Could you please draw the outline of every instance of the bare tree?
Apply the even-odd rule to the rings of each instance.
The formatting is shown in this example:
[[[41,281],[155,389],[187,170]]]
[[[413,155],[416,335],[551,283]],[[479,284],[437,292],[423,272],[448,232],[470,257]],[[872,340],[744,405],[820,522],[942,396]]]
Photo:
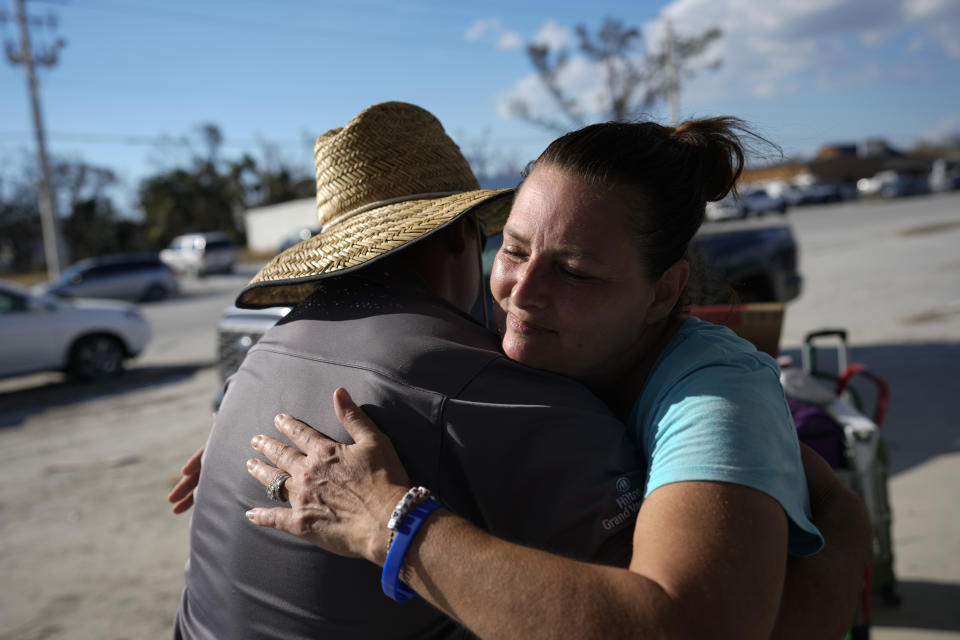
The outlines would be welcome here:
[[[710,44],[721,37],[722,33],[721,29],[714,27],[696,36],[686,38],[675,35],[671,23],[667,21],[663,50],[648,55],[648,64],[652,72],[650,82],[657,97],[666,99],[670,102],[672,119],[675,125],[679,120],[679,97],[681,78],[691,78],[696,72],[690,65],[691,61],[700,58],[706,51]],[[709,64],[708,69],[717,69],[722,62],[718,59]]]
[[[516,97],[507,106],[509,113],[539,127],[559,132],[582,127],[588,119],[623,121],[636,119],[666,97],[676,104],[681,76],[690,77],[693,73],[690,62],[703,55],[709,45],[723,34],[719,28],[712,28],[698,35],[687,38],[675,36],[669,27],[661,50],[649,52],[642,51],[642,36],[637,28],[626,26],[622,21],[608,18],[594,35],[583,24],[576,26],[577,48],[582,55],[603,70],[603,88],[598,105],[585,104],[585,97],[572,94],[563,84],[563,73],[571,62],[571,51],[566,47],[555,48],[543,43],[528,44],[527,55],[543,85],[559,112],[560,118],[537,114],[528,101]]]

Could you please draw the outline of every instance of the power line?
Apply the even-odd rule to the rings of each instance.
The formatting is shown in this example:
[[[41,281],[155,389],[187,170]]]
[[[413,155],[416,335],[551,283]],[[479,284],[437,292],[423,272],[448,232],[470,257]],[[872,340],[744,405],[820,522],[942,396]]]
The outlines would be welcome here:
[[[63,142],[74,142],[86,144],[113,144],[133,146],[151,146],[169,144],[187,144],[195,141],[190,136],[184,135],[174,136],[156,135],[97,133],[63,132],[49,132],[46,138]],[[238,148],[251,147],[261,145],[286,145],[301,144],[304,140],[282,139],[224,139],[220,142],[221,146]],[[0,131],[0,139],[7,138],[22,138],[29,135],[26,131]]]
[[[431,41],[425,40],[421,35],[406,37],[398,36],[396,29],[389,34],[371,32],[360,29],[339,29],[330,27],[329,21],[325,20],[320,27],[304,27],[302,22],[285,24],[270,22],[238,19],[227,16],[168,9],[152,6],[148,8],[132,7],[128,4],[115,4],[101,2],[95,5],[87,3],[70,7],[91,11],[125,15],[149,19],[158,19],[197,26],[214,27],[252,31],[259,33],[270,32],[287,36],[294,34],[307,35],[313,39],[334,37],[356,43],[365,37],[375,38],[380,42],[406,45],[417,45],[427,48],[444,47],[453,42],[459,43],[460,39],[435,39]],[[445,33],[442,29],[435,33]]]
[[[46,138],[63,142],[75,142],[85,144],[113,144],[133,146],[145,146],[194,142],[194,139],[187,135],[174,136],[89,132],[47,132]],[[261,145],[294,145],[304,143],[304,139],[271,139],[267,138],[245,139],[230,139],[226,138],[221,141],[221,146],[236,148],[246,148]],[[487,140],[492,144],[512,143],[516,144],[544,142],[544,135],[530,135],[526,136],[492,136]],[[25,131],[0,131],[0,140],[29,138],[30,133]],[[454,138],[463,137],[459,134],[452,134]]]

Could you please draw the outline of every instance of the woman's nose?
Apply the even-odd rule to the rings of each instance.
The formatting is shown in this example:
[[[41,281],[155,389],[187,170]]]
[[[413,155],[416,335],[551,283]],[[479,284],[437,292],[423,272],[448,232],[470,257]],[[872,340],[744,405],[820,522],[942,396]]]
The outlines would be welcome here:
[[[530,260],[523,264],[516,273],[516,280],[510,294],[517,306],[523,308],[542,307],[546,305],[549,290],[545,280],[547,273],[545,267],[541,262]]]

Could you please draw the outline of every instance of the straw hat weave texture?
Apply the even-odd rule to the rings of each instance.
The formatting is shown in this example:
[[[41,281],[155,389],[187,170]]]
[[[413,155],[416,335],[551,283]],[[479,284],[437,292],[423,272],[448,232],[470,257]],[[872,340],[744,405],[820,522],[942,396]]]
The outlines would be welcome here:
[[[318,279],[366,264],[427,235],[474,209],[490,234],[500,231],[509,211],[511,189],[482,190],[457,145],[447,136],[438,120],[426,110],[405,103],[394,102],[375,105],[357,115],[346,127],[331,130],[317,139],[315,149],[318,215],[322,228],[321,232],[274,257],[254,278],[236,300],[239,307],[259,307],[296,304],[310,295]]]

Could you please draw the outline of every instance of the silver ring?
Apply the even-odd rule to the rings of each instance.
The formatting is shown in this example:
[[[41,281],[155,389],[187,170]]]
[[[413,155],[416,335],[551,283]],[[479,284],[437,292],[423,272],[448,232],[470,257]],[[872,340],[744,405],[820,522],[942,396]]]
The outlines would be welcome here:
[[[280,495],[286,481],[290,476],[280,470],[267,486],[266,489],[267,496],[273,501],[278,502],[285,502]]]

